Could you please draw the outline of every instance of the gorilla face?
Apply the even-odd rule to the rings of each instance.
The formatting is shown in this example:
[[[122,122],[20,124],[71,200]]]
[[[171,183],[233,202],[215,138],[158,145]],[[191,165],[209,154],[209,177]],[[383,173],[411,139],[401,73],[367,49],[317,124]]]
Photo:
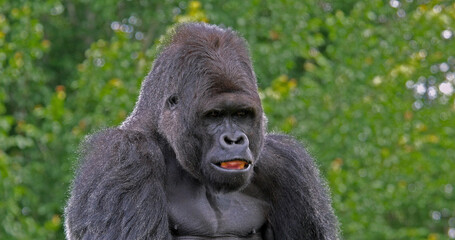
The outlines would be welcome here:
[[[236,81],[237,87],[233,85],[226,90],[225,82],[219,82],[215,80],[205,80],[205,89],[201,86],[193,86],[205,94],[194,94],[194,88],[189,88],[180,94],[181,98],[174,96],[168,98],[168,106],[163,115],[162,122],[163,129],[167,129],[164,134],[174,149],[177,159],[182,167],[191,175],[199,180],[207,186],[214,190],[223,192],[239,190],[248,184],[253,174],[253,167],[257,160],[263,144],[264,126],[264,119],[262,107],[256,89],[249,91],[244,87],[247,86],[244,81]]]
[[[167,105],[161,120],[163,132],[173,148],[180,165],[191,175],[215,191],[232,191],[240,189],[248,184],[253,174],[253,168],[263,145],[264,125],[264,119],[263,112],[259,97],[255,88],[249,89],[251,80],[244,75],[231,80],[225,78],[221,81],[205,76],[194,76],[190,78],[198,79],[200,84],[193,84],[178,95],[173,95],[168,98]]]
[[[241,91],[233,92],[218,93],[214,96],[206,97],[202,100],[197,113],[197,117],[199,125],[196,132],[197,138],[202,140],[201,145],[200,171],[204,182],[217,190],[231,191],[240,189],[248,184],[253,173],[253,167],[258,157],[259,150],[262,139],[262,131],[261,126],[262,110],[259,103],[252,97]]]

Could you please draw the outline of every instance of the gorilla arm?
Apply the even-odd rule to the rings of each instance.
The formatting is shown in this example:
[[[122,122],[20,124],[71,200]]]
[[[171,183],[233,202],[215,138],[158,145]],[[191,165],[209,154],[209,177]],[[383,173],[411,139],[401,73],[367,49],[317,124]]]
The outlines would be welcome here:
[[[259,186],[263,187],[263,191],[267,193],[272,207],[269,221],[273,229],[274,235],[282,239],[318,239],[333,240],[337,239],[338,233],[337,221],[331,206],[327,188],[324,183],[320,180],[319,173],[311,158],[300,144],[289,136],[268,134],[266,138],[265,146],[256,167],[256,181]]]
[[[165,195],[163,187],[165,168],[163,157],[156,141],[139,132],[119,129],[107,129],[89,138],[84,145],[82,156],[82,164],[74,181],[71,197],[65,210],[66,220],[67,239],[170,239],[168,224]]]

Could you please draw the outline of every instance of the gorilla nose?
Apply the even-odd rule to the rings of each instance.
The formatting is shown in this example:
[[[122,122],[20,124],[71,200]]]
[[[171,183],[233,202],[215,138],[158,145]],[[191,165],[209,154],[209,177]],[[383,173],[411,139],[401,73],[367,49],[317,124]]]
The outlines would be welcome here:
[[[226,149],[241,148],[248,147],[249,143],[247,136],[242,132],[238,131],[234,132],[236,133],[223,133],[220,137],[220,143],[222,147]]]

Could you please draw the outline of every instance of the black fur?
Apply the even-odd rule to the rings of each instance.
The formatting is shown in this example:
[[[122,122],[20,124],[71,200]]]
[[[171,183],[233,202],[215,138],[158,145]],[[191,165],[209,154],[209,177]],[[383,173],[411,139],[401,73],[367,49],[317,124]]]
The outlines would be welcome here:
[[[300,144],[289,136],[265,134],[266,121],[257,91],[256,79],[244,40],[231,30],[220,28],[212,25],[192,23],[179,26],[155,61],[153,69],[143,83],[140,96],[133,113],[120,127],[105,130],[88,138],[85,143],[81,156],[82,162],[74,180],[72,192],[65,211],[65,228],[68,239],[266,239],[338,239],[337,221],[332,209],[326,185],[321,180],[312,160]],[[224,162],[235,164],[244,162],[235,169],[224,166]]]
[[[266,135],[266,143],[256,170],[256,177],[257,185],[263,187],[263,189],[270,198],[272,209],[270,220],[276,236],[280,237],[276,239],[336,239],[338,229],[337,225],[337,221],[330,204],[330,200],[325,183],[320,180],[319,175],[319,171],[315,167],[312,159],[297,141],[288,136],[280,135]]]

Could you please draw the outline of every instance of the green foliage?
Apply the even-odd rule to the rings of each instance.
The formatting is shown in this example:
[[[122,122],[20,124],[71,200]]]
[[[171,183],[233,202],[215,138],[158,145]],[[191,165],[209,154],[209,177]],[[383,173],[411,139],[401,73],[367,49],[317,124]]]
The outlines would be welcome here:
[[[51,119],[52,112],[38,112],[48,103],[47,99],[52,96],[52,89],[47,85],[48,81],[43,69],[37,63],[43,59],[50,46],[49,40],[44,39],[44,27],[32,13],[31,6],[27,4],[19,4],[14,4],[3,3],[0,12],[0,138],[0,193],[0,214],[1,218],[0,237],[5,238],[25,239],[34,238],[44,238],[55,236],[56,231],[61,231],[61,204],[66,191],[62,188],[68,184],[60,184],[65,177],[55,172],[60,164],[59,158],[66,155],[62,152],[52,152],[53,138],[58,130],[57,126],[51,131],[48,127],[51,122],[44,122]],[[51,109],[54,103],[52,101],[46,108]],[[51,165],[57,165],[56,169],[52,169]],[[56,200],[54,195],[61,196]]]
[[[450,1],[376,1],[265,0],[241,1],[138,1],[116,0],[97,1],[77,0],[10,1],[0,0],[0,239],[63,239],[62,213],[76,161],[78,144],[84,136],[94,131],[121,123],[133,108],[141,81],[150,69],[162,35],[172,30],[173,23],[188,21],[203,21],[235,28],[249,43],[259,81],[261,98],[269,120],[269,130],[289,133],[302,140],[316,158],[331,188],[334,205],[345,239],[455,239],[455,176],[452,171],[455,167],[455,102],[453,89],[455,81],[455,5]]]
[[[307,72],[301,77],[293,96],[280,100],[279,106],[266,96],[264,100],[271,124],[277,130],[285,130],[308,142],[310,148],[320,161],[331,186],[336,211],[341,220],[344,236],[349,239],[448,239],[448,231],[454,228],[455,204],[452,190],[455,179],[451,173],[455,166],[453,159],[455,146],[454,132],[451,128],[455,122],[453,95],[437,91],[437,96],[432,96],[429,89],[439,87],[441,83],[447,82],[454,69],[453,58],[455,51],[453,39],[446,39],[440,34],[453,26],[455,6],[438,5],[431,3],[407,10],[407,17],[399,17],[380,1],[372,1],[367,4],[363,2],[356,3],[348,15],[341,11],[336,11],[325,18],[321,26],[327,33],[329,44],[324,52],[314,48],[313,58],[306,68]],[[423,94],[417,94],[416,85],[423,81],[427,89]],[[443,62],[448,65],[449,70],[442,69]]]

